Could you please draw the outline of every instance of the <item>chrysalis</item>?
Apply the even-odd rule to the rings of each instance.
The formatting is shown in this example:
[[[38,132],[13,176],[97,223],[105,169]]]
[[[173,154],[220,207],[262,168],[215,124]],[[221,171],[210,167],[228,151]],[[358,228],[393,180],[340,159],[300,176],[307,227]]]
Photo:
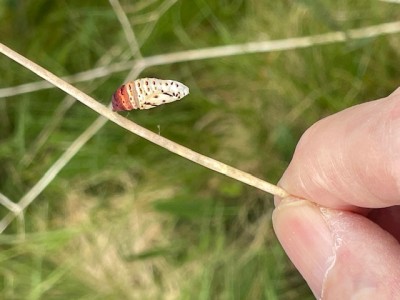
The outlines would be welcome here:
[[[119,111],[139,109],[149,109],[165,103],[169,103],[181,99],[189,94],[189,88],[183,84],[179,82],[171,80],[162,80],[154,78],[143,78],[121,85],[112,96],[112,107],[113,111]]]

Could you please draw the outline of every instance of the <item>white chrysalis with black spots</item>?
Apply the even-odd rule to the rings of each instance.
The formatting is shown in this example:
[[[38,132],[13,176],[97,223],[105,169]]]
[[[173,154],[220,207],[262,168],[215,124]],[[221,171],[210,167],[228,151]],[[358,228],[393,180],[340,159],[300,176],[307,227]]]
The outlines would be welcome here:
[[[112,107],[113,111],[119,111],[139,109],[148,109],[167,103],[182,99],[184,97],[189,94],[189,88],[180,82],[171,80],[164,80],[153,78],[142,78],[125,84],[119,87],[112,97]]]

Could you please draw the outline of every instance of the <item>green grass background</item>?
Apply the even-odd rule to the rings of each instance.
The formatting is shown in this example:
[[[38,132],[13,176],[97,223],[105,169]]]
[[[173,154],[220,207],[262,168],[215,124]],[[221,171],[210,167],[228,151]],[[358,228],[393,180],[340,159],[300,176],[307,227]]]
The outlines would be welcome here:
[[[26,211],[24,223],[15,220],[0,237],[0,290],[2,299],[313,299],[309,289],[283,252],[273,232],[270,219],[273,208],[273,197],[191,163],[109,123],[91,139]],[[400,35],[393,35],[294,50],[216,58],[148,68],[140,76],[180,80],[191,88],[191,94],[182,101],[150,110],[121,114],[145,127],[201,153],[227,163],[272,182],[277,182],[288,164],[298,139],[309,126],[321,118],[356,104],[388,95],[399,83]],[[368,0],[345,1],[321,0],[280,1],[254,0],[204,0],[182,1],[137,0],[121,2],[137,36],[143,56],[238,43],[303,36],[362,27],[396,20],[400,12],[400,5]],[[0,5],[0,41],[58,75],[69,75],[94,68],[102,57],[110,63],[129,58],[129,48],[120,25],[108,1],[1,0]],[[65,96],[64,92],[54,88],[0,99],[0,191],[16,202],[30,189],[65,150],[98,116],[78,101],[70,108],[29,164],[22,161],[30,153],[38,135],[46,127]],[[74,84],[106,105],[128,72],[118,72],[106,77]],[[40,80],[37,76],[0,54],[0,89]],[[0,218],[9,211],[0,207]]]

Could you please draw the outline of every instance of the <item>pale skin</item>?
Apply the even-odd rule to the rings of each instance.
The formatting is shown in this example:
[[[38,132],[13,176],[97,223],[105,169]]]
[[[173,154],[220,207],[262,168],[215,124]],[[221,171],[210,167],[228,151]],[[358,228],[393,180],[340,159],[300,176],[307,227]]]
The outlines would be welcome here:
[[[387,97],[353,107],[321,120],[308,129],[299,142],[291,162],[278,184],[291,194],[297,196],[287,199],[276,199],[273,220],[275,231],[285,251],[307,282],[316,297],[326,299],[400,299],[400,124],[400,88]]]

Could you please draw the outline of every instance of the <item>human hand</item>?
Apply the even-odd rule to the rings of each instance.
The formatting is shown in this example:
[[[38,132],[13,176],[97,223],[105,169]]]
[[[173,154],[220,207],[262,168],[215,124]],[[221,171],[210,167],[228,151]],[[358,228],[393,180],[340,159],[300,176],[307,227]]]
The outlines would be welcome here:
[[[279,185],[296,197],[282,200],[276,199],[276,208],[273,215],[273,220],[275,231],[285,251],[307,282],[317,298],[340,299],[400,299],[400,120],[400,88],[386,98],[366,103],[350,108],[317,122],[301,138],[290,164],[280,181]]]

